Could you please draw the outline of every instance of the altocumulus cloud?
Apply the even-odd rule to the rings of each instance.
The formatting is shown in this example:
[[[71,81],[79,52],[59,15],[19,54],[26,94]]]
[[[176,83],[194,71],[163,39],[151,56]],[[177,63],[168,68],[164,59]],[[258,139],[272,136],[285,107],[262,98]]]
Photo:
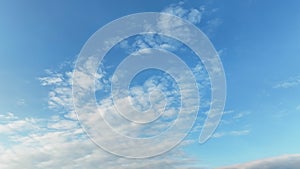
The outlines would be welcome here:
[[[81,128],[77,120],[76,115],[73,109],[71,85],[71,72],[54,73],[48,70],[48,76],[39,78],[41,85],[50,87],[48,103],[49,108],[63,113],[54,115],[46,119],[34,118],[21,118],[11,113],[0,116],[0,137],[7,141],[0,141],[0,169],[17,169],[21,168],[28,169],[37,168],[50,169],[54,168],[73,169],[91,168],[124,169],[152,168],[165,169],[199,169],[202,167],[193,167],[195,160],[186,155],[184,151],[180,148],[189,143],[193,140],[187,140],[182,145],[163,155],[144,160],[119,158],[108,153],[102,150],[94,144],[90,140]],[[186,19],[195,24],[200,23],[204,8],[185,9],[181,7],[182,3],[167,6],[164,11]],[[112,105],[107,102],[100,108],[109,109]],[[105,82],[98,84],[97,88],[101,89],[105,88]],[[123,126],[118,126],[119,131],[129,131]],[[102,138],[110,142],[112,141],[119,142],[112,138]],[[174,115],[173,110],[170,110],[168,116]],[[135,88],[136,93],[140,91],[139,88]],[[101,79],[102,75],[100,72],[98,79]],[[160,47],[170,49],[165,46],[160,46]],[[157,127],[164,127],[163,124]],[[135,127],[131,130],[135,131]]]
[[[17,169],[21,168],[28,169],[37,168],[50,169],[55,168],[74,169],[89,168],[126,169],[150,168],[171,169],[188,169],[195,161],[189,157],[181,150],[182,145],[163,155],[147,159],[128,159],[115,156],[102,150],[91,141],[81,128],[77,120],[72,106],[70,77],[70,72],[62,73],[58,75],[52,72],[45,78],[40,78],[42,85],[50,85],[51,89],[49,92],[49,108],[60,111],[64,113],[54,115],[47,119],[31,118],[20,118],[12,113],[8,113],[0,116],[1,123],[0,124],[1,137],[6,138],[7,142],[0,142],[0,169]],[[114,138],[102,138],[104,140],[118,144],[118,140],[114,140]],[[116,129],[127,131],[128,127],[120,125]],[[101,108],[108,109],[113,105],[107,104],[102,104]],[[135,133],[139,133],[139,130],[132,129]],[[157,147],[149,147],[154,150]],[[162,147],[165,143],[162,140]],[[58,77],[62,80],[57,81]],[[101,131],[105,133],[110,131]],[[51,82],[56,81],[56,83]]]

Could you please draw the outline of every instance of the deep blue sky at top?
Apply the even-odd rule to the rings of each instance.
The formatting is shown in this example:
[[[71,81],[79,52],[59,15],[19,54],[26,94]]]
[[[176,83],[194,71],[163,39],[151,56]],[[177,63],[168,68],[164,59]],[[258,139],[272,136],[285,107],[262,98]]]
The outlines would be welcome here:
[[[2,95],[1,102],[3,111],[12,111],[4,108],[4,105],[13,105],[16,99],[26,97],[24,93],[31,89],[37,89],[30,86],[38,87],[34,84],[34,77],[39,76],[43,69],[54,67],[59,64],[64,60],[73,59],[89,36],[102,26],[110,21],[122,16],[136,12],[155,11],[159,11],[168,5],[177,1],[137,1],[103,1],[99,2],[73,1],[5,1],[1,2],[0,19],[0,30],[1,41],[0,47],[1,63],[1,75],[6,77],[1,86],[1,93],[8,93],[12,96]],[[291,76],[297,72],[298,68],[295,58],[297,57],[297,41],[299,38],[299,13],[297,12],[299,4],[296,0],[286,3],[282,1],[243,1],[231,0],[229,1],[217,1],[211,2],[209,7],[220,9],[217,13],[218,17],[222,19],[222,23],[212,37],[210,37],[217,49],[225,49],[225,54],[227,57],[224,61],[225,68],[228,76],[231,76],[231,72],[245,74],[244,76],[235,76],[234,81],[245,84],[260,85],[254,82],[261,82],[262,79],[256,80],[252,78],[261,78],[267,80],[263,75],[276,80],[283,76]],[[192,6],[200,6],[202,2],[188,2]],[[282,69],[283,65],[288,65],[289,69]],[[242,87],[238,83],[235,87]],[[229,63],[234,61],[234,65]]]
[[[98,29],[102,26],[111,21],[125,15],[137,12],[152,11],[159,11],[171,2],[147,1],[149,2],[135,1],[128,2],[118,1],[103,1],[99,2],[73,1],[6,1],[1,3],[0,22],[0,32],[1,40],[0,49],[1,60],[0,65],[1,69],[0,73],[4,80],[1,85],[1,111],[16,111],[11,109],[13,105],[15,110],[19,106],[14,106],[18,99],[25,98],[29,102],[39,107],[41,96],[38,91],[40,87],[36,78],[42,75],[44,69],[57,68],[58,65],[65,61],[74,60],[76,56],[87,39]],[[32,111],[38,113],[35,106],[31,106],[28,111]]]

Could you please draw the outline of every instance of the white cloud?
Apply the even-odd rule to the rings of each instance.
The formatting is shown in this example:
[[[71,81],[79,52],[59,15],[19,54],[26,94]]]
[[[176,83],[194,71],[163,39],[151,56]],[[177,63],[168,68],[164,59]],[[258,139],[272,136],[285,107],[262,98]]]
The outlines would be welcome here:
[[[51,73],[49,78],[41,78],[48,81],[41,81],[42,85],[46,85],[50,87],[49,96],[49,108],[56,110],[64,110],[68,113],[55,115],[48,119],[35,119],[29,118],[21,119],[12,113],[5,115],[1,115],[0,118],[7,119],[5,123],[0,125],[0,130],[2,134],[7,134],[8,138],[5,142],[10,142],[11,146],[5,146],[0,143],[0,169],[12,169],[23,168],[27,169],[36,168],[50,169],[55,168],[73,169],[80,168],[104,168],[113,169],[126,168],[130,169],[149,168],[156,168],[167,169],[171,168],[178,169],[188,169],[191,163],[195,163],[184,152],[180,150],[181,146],[161,156],[143,160],[137,160],[122,158],[112,155],[104,151],[94,144],[92,142],[83,131],[78,124],[77,118],[74,112],[72,102],[70,72],[60,73],[58,75]],[[133,125],[127,126],[121,121],[114,120],[115,124],[114,128],[126,135],[138,136],[146,133],[149,135],[157,135],[157,132],[164,130],[170,124],[162,121],[157,123],[154,127],[142,128]],[[144,85],[150,90],[159,87],[161,90],[165,90],[167,84],[167,80],[156,78],[145,81]],[[112,108],[112,104],[109,99],[102,99],[99,109],[103,109],[104,115],[109,115]],[[167,109],[165,117],[169,119],[175,117],[178,110],[174,108]],[[138,100],[145,94],[137,87],[132,88]],[[110,142],[118,144],[118,140],[113,137],[102,138],[106,142]],[[50,77],[56,77],[60,76],[63,81],[54,82]],[[153,102],[159,102],[162,98],[155,96]],[[163,140],[159,146],[163,146],[169,142]],[[165,94],[172,96],[172,91],[168,90],[169,94]],[[158,147],[151,147],[151,150],[155,150]],[[141,110],[145,105],[141,104]],[[111,132],[104,130],[100,132]],[[188,144],[186,141],[182,146]],[[155,81],[160,79],[160,83]],[[157,105],[158,109],[162,105]],[[167,98],[172,100],[172,97]],[[101,121],[96,122],[101,124]],[[137,150],[132,149],[133,152]]]
[[[41,84],[42,85],[44,86],[51,85],[59,83],[62,83],[64,81],[63,76],[63,75],[59,73],[55,73],[51,71],[47,70],[46,71],[50,76],[45,77],[41,77],[37,79],[40,80]]]
[[[9,112],[5,114],[0,114],[0,120],[1,122],[10,120],[14,120],[18,118],[11,112]]]
[[[39,169],[50,169],[54,168],[73,169],[79,169],[84,168],[91,169],[98,168],[117,169],[122,168],[126,169],[153,168],[170,169],[168,168],[181,169],[185,169],[190,168],[184,164],[189,164],[193,162],[193,160],[185,156],[183,152],[178,149],[172,151],[165,155],[144,160],[120,158],[107,153],[98,147],[89,140],[80,127],[76,126],[77,122],[73,121],[74,124],[70,126],[71,121],[62,120],[60,117],[52,117],[49,123],[53,126],[69,126],[66,128],[57,127],[54,131],[52,128],[45,130],[36,130],[23,135],[15,134],[8,138],[12,145],[7,146],[3,146],[0,141],[0,148],[1,152],[0,157],[0,169],[20,169],[18,168],[30,169],[34,168]],[[34,123],[35,128],[43,128],[40,124]],[[12,125],[16,122],[12,122],[7,125]],[[29,124],[28,120],[22,120]],[[114,142],[118,140],[110,140]]]
[[[222,167],[218,169],[299,169],[300,163],[300,154],[289,154],[291,155],[286,155],[278,157],[271,158],[258,160],[256,161],[236,165],[227,167]]]
[[[51,123],[52,122],[50,122],[47,127],[51,129],[63,130],[72,129],[78,127],[79,124],[76,122],[69,120],[60,120],[56,121]]]
[[[245,111],[247,112],[240,112],[234,115],[233,118],[235,119],[239,119],[243,118],[251,113],[249,112]]]
[[[47,70],[48,76],[39,78],[41,85],[50,87],[48,102],[49,108],[56,110],[63,110],[64,114],[60,114],[47,119],[20,119],[11,113],[0,118],[8,119],[5,123],[0,125],[0,129],[9,136],[7,142],[11,142],[11,145],[4,147],[0,140],[0,169],[35,168],[51,169],[54,168],[73,169],[90,168],[102,168],[115,169],[123,168],[134,169],[143,168],[176,169],[201,168],[190,166],[195,163],[179,148],[190,143],[187,141],[177,148],[161,156],[143,160],[121,158],[112,155],[104,151],[91,142],[91,141],[79,126],[76,115],[74,111],[72,99],[71,80],[72,73],[68,71],[61,73],[57,73]],[[124,134],[135,136],[143,135],[145,132],[149,135],[155,135],[170,125],[169,123],[160,121],[153,127],[140,128],[134,125],[126,125],[117,119],[113,119],[115,129]],[[169,6],[164,11],[181,17],[195,24],[201,23],[203,8],[199,8],[185,9],[181,7],[182,3]],[[160,48],[171,50],[178,49],[179,44],[169,40],[165,39],[168,43],[157,43],[155,37],[151,36],[141,39],[137,39],[133,50],[138,50],[145,47]],[[99,110],[103,110],[104,115],[111,115],[112,104],[109,98],[104,98],[100,103]],[[106,72],[101,72],[91,76],[99,79],[95,89],[102,89],[107,87],[107,81],[102,79]],[[89,81],[91,75],[82,74],[80,81],[80,86],[85,87],[93,87],[91,81]],[[176,117],[178,109],[174,108],[169,108],[163,116],[168,119]],[[208,78],[203,81],[203,74],[199,71],[204,69],[198,65],[193,70],[200,73],[198,77],[203,83],[199,86],[206,87]],[[146,95],[138,87],[131,89],[138,94],[134,99],[141,100]],[[162,21],[160,27],[166,30],[172,28],[173,23],[170,21],[164,23]],[[161,90],[165,87],[163,83],[157,86],[150,81],[146,81],[145,85],[149,88],[153,87],[159,87]],[[113,137],[100,138],[106,142],[119,144],[119,141]],[[91,59],[83,68],[90,69],[95,62]],[[94,122],[98,118],[90,118],[91,125],[103,122],[103,121]],[[156,147],[149,147],[155,149],[168,143],[167,141],[163,141]],[[154,97],[152,101],[159,103],[162,97]],[[144,109],[148,105],[138,104],[140,109]],[[125,42],[120,46],[127,47],[132,45]],[[109,133],[110,131],[98,129],[103,133]],[[162,105],[157,105],[156,109],[161,109]],[[175,24],[180,26],[180,22]],[[236,131],[236,135],[241,134]],[[192,91],[185,90],[188,93]],[[89,109],[87,104],[86,110]],[[167,98],[172,100],[172,97]],[[137,150],[132,149],[133,152]]]
[[[300,76],[294,76],[296,77],[292,77],[284,81],[282,81],[278,83],[275,85],[274,84],[274,88],[288,88],[295,87],[300,85]]]
[[[239,122],[243,121],[243,123],[246,120],[247,116],[251,114],[250,111],[240,111],[242,112],[231,110],[227,110],[223,112],[223,117],[219,126],[215,133],[211,136],[214,138],[219,138],[227,136],[244,136],[250,134],[251,130],[248,125],[245,125],[245,123],[242,124]],[[240,127],[243,126],[242,128]]]
[[[0,119],[2,119],[4,120],[0,122],[0,133],[3,134],[11,134],[21,132],[26,132],[31,131],[36,129],[35,123],[36,125],[37,121],[35,119],[31,118],[20,119],[11,113],[6,114],[8,115],[4,115],[0,116]]]
[[[168,50],[170,51],[183,50],[183,45],[176,40],[169,38],[155,35],[147,34],[149,35],[137,36],[134,42],[130,44],[128,40],[124,40],[120,43],[120,47],[128,50],[128,53],[132,53],[141,49],[150,48],[155,48]],[[162,10],[161,12],[171,14],[179,17],[191,23],[196,25],[200,23],[202,19],[202,16],[205,10],[204,6],[197,8],[184,8],[184,2],[180,1],[182,2],[172,4]],[[177,32],[173,34],[180,35],[181,40],[191,41],[194,37],[188,37],[189,33],[185,33],[183,28],[184,24],[183,22],[177,20],[173,20],[169,17],[162,17],[157,21],[158,30],[162,31],[159,33],[165,34],[170,31]]]
[[[71,93],[72,95],[71,86],[70,88],[71,82],[72,72],[59,73],[55,73],[51,71],[47,70],[46,69],[47,76],[38,78],[40,80],[41,84],[41,85],[51,87],[49,94],[48,103],[49,108],[54,109],[64,108],[66,111],[70,111],[72,106],[72,100]]]
[[[218,132],[214,133],[212,137],[214,138],[218,138],[226,136],[239,136],[248,135],[250,131],[251,130],[233,130],[235,131],[223,132]]]
[[[163,12],[172,14],[189,21],[190,22],[194,24],[198,24],[201,22],[203,11],[204,13],[205,8],[203,6],[199,8],[191,8],[189,9],[183,8],[183,2],[179,2],[179,3],[170,5],[161,12]]]

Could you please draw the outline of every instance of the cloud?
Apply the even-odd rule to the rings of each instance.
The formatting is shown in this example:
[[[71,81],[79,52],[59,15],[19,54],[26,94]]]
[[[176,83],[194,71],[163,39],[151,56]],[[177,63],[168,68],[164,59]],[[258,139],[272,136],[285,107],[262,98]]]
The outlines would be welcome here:
[[[171,51],[182,50],[184,49],[183,44],[178,41],[177,40],[161,36],[150,34],[145,35],[136,37],[132,43],[130,40],[124,40],[120,43],[120,47],[127,50],[129,54],[141,49],[150,48],[164,49]],[[171,14],[179,17],[195,25],[199,24],[202,20],[202,16],[205,11],[205,7],[203,6],[196,8],[185,8],[185,3],[181,1],[181,2],[172,4],[163,9],[161,12]],[[165,34],[171,31],[176,33],[174,34],[180,35],[182,41],[185,39],[191,41],[194,37],[188,37],[189,34],[184,32],[183,28],[185,23],[177,20],[173,20],[168,17],[162,17],[157,21],[157,26],[159,31],[162,31],[158,33]],[[213,23],[208,23],[211,24]]]
[[[11,112],[9,112],[5,114],[0,114],[0,120],[1,122],[10,120],[17,119],[17,117]]]
[[[46,75],[47,76],[38,78],[39,79],[42,86],[46,86],[51,87],[49,93],[48,104],[49,108],[54,109],[64,108],[66,111],[70,111],[72,108],[72,100],[71,93],[72,95],[71,86],[71,81],[72,73],[71,71],[67,71],[62,73],[56,73],[49,70],[46,70]]]
[[[278,157],[263,159],[246,163],[227,167],[222,167],[217,169],[258,169],[298,169],[300,165],[300,154],[289,154],[291,155],[286,155]]]
[[[214,134],[213,133],[212,138],[221,138],[227,136],[242,136],[249,135],[251,132],[251,128],[250,130],[249,126],[245,125],[245,123],[241,123],[239,122],[244,122],[247,116],[251,114],[249,111],[242,111],[242,112],[231,110],[226,110],[225,112],[224,110],[223,116],[218,128]],[[240,125],[236,125],[239,124],[240,123]]]
[[[235,131],[223,132],[218,132],[214,133],[212,137],[214,138],[218,138],[226,136],[239,136],[248,135],[250,131],[251,130],[233,130]]]
[[[12,134],[22,132],[26,132],[31,131],[36,129],[35,123],[36,124],[37,122],[38,121],[32,118],[28,118],[20,119],[12,113],[10,111],[9,113],[0,115],[0,121],[1,119],[0,126],[0,133],[3,134]]]
[[[17,102],[18,107],[19,106],[23,106],[27,104],[26,103],[25,99],[18,99]]]
[[[163,10],[161,11],[163,12],[175,15],[188,21],[194,24],[199,24],[201,22],[203,11],[204,13],[205,8],[203,6],[199,8],[191,8],[189,9],[183,8],[184,2],[178,2],[180,3],[172,4],[170,5]]]
[[[177,149],[173,150],[164,155],[144,160],[120,158],[112,155],[104,151],[94,144],[91,141],[81,128],[79,126],[77,121],[67,120],[60,116],[54,116],[49,119],[39,119],[31,120],[27,118],[23,119],[17,118],[12,119],[6,123],[7,126],[11,126],[12,130],[8,134],[9,145],[5,146],[5,142],[0,141],[0,148],[1,152],[0,157],[0,169],[17,169],[19,168],[30,169],[34,168],[39,169],[43,169],[62,168],[66,169],[97,168],[117,169],[121,168],[128,169],[150,168],[173,169],[188,169],[188,166],[195,161],[184,154],[183,150]],[[25,126],[31,126],[29,131],[23,132],[27,130]],[[108,138],[103,138],[112,141],[117,142],[117,140],[111,140]],[[1,131],[1,135],[6,134]]]
[[[182,148],[186,145],[190,144],[192,140],[186,140],[176,148],[160,156],[147,159],[128,159],[115,156],[101,149],[93,143],[80,126],[73,105],[71,85],[72,71],[55,72],[47,70],[47,76],[38,78],[42,85],[49,89],[48,100],[48,107],[54,112],[59,112],[48,118],[20,118],[11,113],[4,115],[0,115],[0,119],[5,119],[0,125],[0,136],[6,137],[5,141],[0,140],[0,169],[12,169],[23,168],[27,169],[36,168],[50,169],[55,168],[73,169],[90,168],[99,168],[117,169],[121,168],[130,169],[146,168],[173,169],[199,169],[202,167],[192,167],[197,161],[186,155]],[[163,120],[159,121],[154,125],[149,127],[140,127],[131,123],[127,125],[121,120],[113,116],[113,106],[111,100],[104,95],[97,110],[104,116],[111,117],[111,124],[115,124],[114,129],[123,134],[134,136],[141,136],[146,137],[155,135],[159,132],[163,131],[171,125],[172,119],[176,118],[178,109],[171,106],[167,107],[166,112],[162,117]],[[152,88],[157,88],[163,91],[171,105],[174,100],[176,91],[167,90],[170,86],[160,77],[156,76],[139,86],[132,87],[131,90],[134,95],[130,98],[133,102],[137,100],[148,99],[147,94]],[[135,51],[148,47],[155,48],[161,48],[169,50],[176,50],[182,45],[177,42],[162,37],[158,38],[154,36],[150,35],[140,39],[135,39],[134,46],[125,41],[120,45],[126,48],[130,48]],[[202,19],[202,13],[205,8],[198,8],[184,9],[181,5],[184,3],[169,5],[164,11],[181,17],[195,24],[199,24]],[[101,71],[93,75],[81,74],[79,81],[80,86],[85,88],[94,87],[89,79],[93,78],[97,78],[96,85],[97,90],[107,89],[111,77],[105,78],[106,72]],[[192,68],[198,80],[201,80],[200,87],[207,87],[208,83],[208,78],[204,76],[203,72],[204,68],[197,64],[196,67]],[[166,31],[174,26],[182,24],[180,23],[164,22],[161,20],[160,27]],[[97,137],[106,143],[121,144],[119,140],[114,137]],[[168,144],[168,140],[163,140],[156,146],[150,147],[151,152]],[[91,126],[104,122],[95,118],[86,118]],[[143,102],[134,102],[138,109],[145,110],[148,105]],[[158,94],[154,93],[152,103],[161,103],[162,98]],[[89,70],[96,61],[90,60],[83,67]],[[110,136],[111,131],[105,130],[100,126],[99,131]],[[155,104],[154,108],[158,110],[164,106],[160,104]],[[87,112],[90,110],[88,103],[84,108]],[[126,151],[136,152],[136,149],[130,149]],[[188,89],[181,92],[192,93]],[[190,119],[188,112],[184,117]],[[184,84],[186,89],[191,84]],[[81,69],[79,73],[85,72]],[[192,106],[187,104],[186,107]],[[142,149],[141,151],[148,152]]]
[[[142,157],[155,155],[161,153],[175,145],[181,140],[188,131],[193,122],[197,112],[193,109],[197,106],[194,105],[198,103],[198,95],[194,88],[193,83],[189,79],[191,75],[186,75],[184,71],[178,72],[178,66],[168,68],[174,69],[177,74],[176,82],[180,87],[180,93],[182,98],[181,113],[178,113],[178,107],[163,104],[164,97],[172,100],[176,91],[171,90],[174,85],[168,86],[166,75],[158,76],[153,76],[147,80],[141,85],[135,86],[131,88],[133,95],[128,95],[127,89],[115,90],[120,93],[114,94],[114,102],[111,101],[111,95],[106,98],[101,98],[97,107],[93,103],[93,92],[86,91],[85,84],[79,82],[81,78],[76,79],[76,73],[73,79],[79,83],[73,83],[74,91],[75,95],[74,100],[78,115],[83,125],[95,141],[103,146],[108,148],[112,152],[127,156],[136,157],[135,154]],[[136,120],[127,120],[124,116],[134,119],[141,119],[136,117],[141,116],[141,113],[137,113],[132,107],[135,107],[127,100],[139,100],[147,103],[147,98],[152,103],[151,107],[156,113],[163,109],[172,113],[168,113],[168,118],[161,114],[158,119],[148,124],[143,124],[135,123]],[[114,75],[111,81],[118,84],[118,79],[125,77],[123,73],[130,70],[128,66],[126,70],[115,77]],[[176,118],[176,121],[168,119],[170,114],[177,114],[182,118]],[[76,71],[80,76],[85,73],[88,78],[88,73],[82,72],[80,66]],[[140,104],[133,104],[138,106],[143,110],[146,105]],[[150,93],[154,91],[161,91],[163,95]],[[127,139],[132,136],[145,139]],[[150,138],[149,134],[156,133],[154,137]],[[165,126],[171,125],[173,126],[167,129]],[[163,134],[159,135],[161,131],[167,131]],[[120,80],[121,83],[127,85],[124,81]],[[117,144],[116,141],[121,142],[123,144]],[[100,133],[96,130],[104,130]],[[146,113],[143,118],[148,117]],[[144,150],[147,146],[147,151]],[[128,137],[124,138],[124,135]]]
[[[278,83],[275,85],[274,84],[274,88],[286,88],[284,89],[288,88],[295,87],[300,85],[300,76],[294,76],[296,77],[292,77],[284,81],[282,81]]]
[[[59,73],[55,73],[49,70],[46,70],[46,72],[50,75],[52,76],[46,77],[41,77],[37,79],[40,80],[42,86],[53,85],[53,84],[62,83],[64,81],[63,76],[63,75]]]
[[[47,71],[47,76],[40,79],[42,85],[50,89],[48,97],[49,108],[55,112],[63,112],[54,115],[48,118],[41,119],[35,118],[22,118],[18,117],[12,113],[8,113],[0,116],[3,122],[0,126],[1,135],[8,139],[4,142],[0,141],[0,168],[5,169],[12,169],[23,168],[27,169],[36,168],[50,169],[55,168],[73,169],[80,168],[99,168],[117,169],[121,168],[136,169],[142,168],[181,169],[196,168],[200,169],[200,167],[190,167],[195,161],[182,150],[182,146],[188,145],[190,141],[184,141],[182,145],[170,151],[163,155],[143,160],[121,158],[106,152],[93,143],[79,125],[72,103],[71,78],[71,73],[67,71],[59,73],[55,73]],[[156,88],[166,92],[166,97],[169,101],[173,101],[172,95],[177,92],[170,90],[166,90],[170,87],[166,76],[154,76],[144,82],[143,86],[135,86],[130,89],[135,95],[131,96],[133,100],[141,100],[145,97],[146,93]],[[154,135],[166,129],[170,124],[168,121],[158,121],[154,127],[141,128],[134,125],[124,125],[123,121],[119,121],[117,118],[110,122],[115,124],[114,128],[120,132],[127,135],[136,136]],[[102,98],[99,107],[100,112],[104,112],[104,115],[110,116],[113,109],[113,106],[109,98]],[[178,109],[169,107],[162,117],[166,119],[176,118]],[[118,144],[119,140],[112,137],[101,138],[104,142]],[[152,103],[158,103],[162,100],[156,93]],[[144,109],[148,106],[141,103],[136,105],[141,106],[137,109]],[[162,140],[159,145],[163,146],[169,143]],[[111,131],[102,130],[101,133],[108,133]],[[160,146],[154,147],[149,148],[153,151]],[[58,77],[63,80],[51,80]],[[135,152],[137,150],[133,149],[129,151]],[[162,105],[156,105],[158,109]],[[103,121],[97,121],[97,123],[103,123]],[[102,82],[101,85],[107,85]],[[10,143],[7,146],[5,142]],[[102,80],[99,75],[98,79]],[[91,124],[94,124],[92,119]]]

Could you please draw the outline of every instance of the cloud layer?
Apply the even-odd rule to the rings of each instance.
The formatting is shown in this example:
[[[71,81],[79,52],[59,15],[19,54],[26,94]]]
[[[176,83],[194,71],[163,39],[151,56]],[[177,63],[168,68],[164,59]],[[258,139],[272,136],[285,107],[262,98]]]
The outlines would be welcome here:
[[[227,167],[222,167],[218,169],[299,169],[300,165],[300,154],[295,154],[293,155],[286,155],[278,157],[263,159],[246,163]]]
[[[39,78],[41,85],[49,88],[48,106],[51,111],[60,113],[54,114],[48,118],[21,118],[12,113],[1,115],[0,132],[0,137],[4,139],[0,143],[0,169],[17,169],[21,168],[28,169],[37,168],[50,169],[54,168],[73,169],[91,168],[124,169],[154,168],[167,169],[181,169],[196,168],[191,166],[195,162],[193,158],[188,157],[181,147],[191,142],[188,140],[181,145],[163,155],[147,159],[130,159],[118,157],[104,151],[92,142],[80,126],[73,108],[72,97],[71,83],[72,71],[64,71],[60,73],[53,72],[48,70],[46,77]],[[115,129],[124,134],[131,134],[131,136],[139,136],[145,134],[152,135],[156,135],[156,131],[164,130],[170,123],[162,122],[157,124],[155,128],[138,128],[133,125],[129,126],[125,126],[119,121],[111,121],[116,123]],[[138,94],[132,100],[140,100],[144,98],[145,86],[150,91],[152,87],[158,87],[163,90],[168,87],[163,80],[156,77],[147,81],[141,86],[135,86],[131,89],[133,93]],[[199,22],[201,18],[201,14],[197,9],[187,10],[175,5],[171,7],[182,12],[181,17],[187,14],[187,19],[191,19],[191,22]],[[101,72],[96,75],[98,79],[97,89],[105,90],[106,84],[108,79],[104,79],[105,72]],[[99,109],[105,110],[104,113],[111,109],[112,105],[109,99],[102,98]],[[164,117],[171,119],[176,116],[177,108],[173,109],[169,108]],[[120,144],[118,139],[107,137],[101,139],[108,143]],[[80,79],[84,86],[90,86],[85,79]],[[135,103],[143,110],[146,105]],[[168,143],[163,141],[159,144],[163,146]],[[103,133],[108,133],[109,131],[102,130],[98,130]],[[160,80],[159,86],[157,86],[157,80]],[[154,99],[158,102],[161,98]],[[150,148],[155,151],[155,146]],[[173,93],[169,89],[167,92]],[[133,149],[127,151],[136,151]]]

